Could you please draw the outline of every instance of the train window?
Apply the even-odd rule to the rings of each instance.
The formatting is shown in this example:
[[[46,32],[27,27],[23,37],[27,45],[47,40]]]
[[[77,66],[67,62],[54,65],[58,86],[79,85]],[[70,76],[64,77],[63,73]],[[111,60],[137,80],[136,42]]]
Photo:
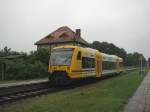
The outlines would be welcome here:
[[[103,69],[105,70],[109,70],[116,69],[117,65],[116,67],[116,62],[103,61],[102,66]]]
[[[71,63],[73,51],[73,49],[67,48],[62,48],[58,49],[55,49],[52,51],[50,61],[51,61],[51,65],[56,66],[56,65],[60,65],[69,66]]]
[[[77,55],[77,60],[81,60],[81,51],[79,51]]]
[[[94,58],[82,57],[82,68],[95,68],[95,59]]]

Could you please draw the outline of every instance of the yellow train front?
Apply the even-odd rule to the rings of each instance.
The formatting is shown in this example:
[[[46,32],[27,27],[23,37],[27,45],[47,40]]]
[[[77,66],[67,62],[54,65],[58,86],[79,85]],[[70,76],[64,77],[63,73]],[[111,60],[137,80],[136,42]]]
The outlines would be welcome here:
[[[66,45],[68,46],[62,46],[54,48],[52,50],[49,63],[49,69],[50,75],[51,73],[49,80],[50,78],[51,82],[57,85],[66,85],[70,83],[72,79],[82,78],[91,77],[100,77],[104,75],[115,74],[113,73],[118,73],[122,72],[123,59],[119,57],[114,55],[110,55],[102,53],[94,49],[89,48],[85,48],[78,46]]]

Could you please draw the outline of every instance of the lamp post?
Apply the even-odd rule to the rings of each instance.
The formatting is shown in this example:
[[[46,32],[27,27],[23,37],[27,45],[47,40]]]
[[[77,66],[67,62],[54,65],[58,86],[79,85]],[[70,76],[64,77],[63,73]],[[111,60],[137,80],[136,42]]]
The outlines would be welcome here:
[[[139,59],[140,69],[140,73],[143,74],[143,62],[142,64],[143,59],[141,55]]]
[[[5,70],[4,66],[5,66],[3,62],[1,68],[2,66],[2,80],[4,80]]]

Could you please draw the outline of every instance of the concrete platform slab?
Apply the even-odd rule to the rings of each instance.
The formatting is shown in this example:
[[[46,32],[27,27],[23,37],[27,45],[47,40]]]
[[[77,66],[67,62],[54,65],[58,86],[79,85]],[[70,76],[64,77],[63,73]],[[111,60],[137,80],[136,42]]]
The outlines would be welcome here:
[[[0,88],[6,88],[12,86],[26,85],[31,84],[39,83],[46,82],[49,80],[47,79],[37,79],[33,80],[29,81],[30,80],[26,81],[16,82],[10,83],[0,84]]]
[[[143,81],[133,96],[129,101],[127,105],[125,107],[123,111],[124,112],[150,112],[150,72],[149,72],[146,77],[145,77]]]

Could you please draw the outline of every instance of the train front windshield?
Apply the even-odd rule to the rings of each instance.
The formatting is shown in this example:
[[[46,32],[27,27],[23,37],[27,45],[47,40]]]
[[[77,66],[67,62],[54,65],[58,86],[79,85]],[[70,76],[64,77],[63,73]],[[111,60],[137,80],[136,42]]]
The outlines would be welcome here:
[[[61,49],[56,49],[52,51],[50,61],[51,59],[51,65],[54,66],[60,65],[64,66],[68,66],[71,65],[71,60],[73,52],[73,49],[69,48],[59,48]]]

